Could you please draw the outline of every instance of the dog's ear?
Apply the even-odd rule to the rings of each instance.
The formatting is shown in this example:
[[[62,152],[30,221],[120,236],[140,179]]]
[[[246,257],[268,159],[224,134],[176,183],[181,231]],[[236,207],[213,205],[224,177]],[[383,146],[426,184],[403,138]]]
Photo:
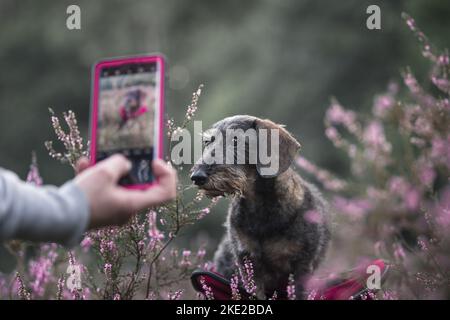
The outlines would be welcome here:
[[[266,177],[275,176],[282,173],[288,169],[292,163],[295,157],[301,146],[299,142],[281,125],[275,123],[267,119],[254,119],[254,126],[259,140],[259,130],[262,129],[267,129],[267,142],[268,144],[267,149],[269,154],[271,154],[271,129],[275,129],[278,130],[279,141],[278,152],[278,157],[271,155],[272,159],[278,160],[279,165],[279,169],[277,174],[271,175],[265,175]],[[259,160],[259,155],[256,167],[259,174],[261,174],[261,170],[262,166]]]

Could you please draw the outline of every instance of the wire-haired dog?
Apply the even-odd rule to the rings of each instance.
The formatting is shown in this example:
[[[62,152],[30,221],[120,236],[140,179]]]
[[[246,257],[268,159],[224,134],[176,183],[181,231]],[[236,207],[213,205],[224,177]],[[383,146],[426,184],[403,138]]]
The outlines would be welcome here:
[[[208,196],[233,195],[226,224],[227,232],[215,254],[214,260],[218,272],[229,279],[236,270],[236,264],[242,265],[245,259],[249,259],[254,265],[254,277],[260,297],[271,297],[276,290],[279,298],[285,296],[289,275],[294,275],[297,297],[301,298],[304,293],[304,283],[308,276],[315,270],[325,254],[330,237],[327,205],[316,188],[305,181],[290,167],[299,149],[300,145],[287,130],[271,121],[245,115],[239,115],[223,119],[215,124],[205,134],[207,140],[202,157],[193,167],[191,178]],[[248,161],[251,152],[249,142],[245,139],[245,151],[237,149],[236,139],[226,140],[223,147],[224,155],[229,149],[234,150],[234,162],[230,164],[220,164],[209,161],[222,146],[217,146],[218,140],[209,137],[226,136],[229,129],[240,129],[243,133],[252,128],[256,133],[262,131],[276,129],[279,137],[278,154],[279,169],[277,173],[268,177],[261,174],[262,167],[259,154],[255,164],[246,163],[240,165],[236,160],[238,152],[244,152]],[[262,138],[257,133],[257,140]]]

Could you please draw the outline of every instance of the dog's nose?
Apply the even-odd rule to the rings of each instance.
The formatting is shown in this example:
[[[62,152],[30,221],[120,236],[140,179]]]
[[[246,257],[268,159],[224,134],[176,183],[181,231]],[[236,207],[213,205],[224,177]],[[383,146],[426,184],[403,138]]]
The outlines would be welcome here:
[[[208,177],[205,171],[201,170],[197,170],[195,171],[194,171],[190,178],[195,184],[196,185],[200,186],[206,183],[208,178]]]

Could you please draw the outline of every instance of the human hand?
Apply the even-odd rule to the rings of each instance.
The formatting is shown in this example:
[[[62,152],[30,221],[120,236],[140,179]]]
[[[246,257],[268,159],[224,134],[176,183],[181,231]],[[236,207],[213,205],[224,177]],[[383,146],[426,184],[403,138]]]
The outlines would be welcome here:
[[[162,160],[158,159],[152,162],[152,167],[155,178],[159,180],[159,183],[146,190],[130,190],[118,185],[119,179],[130,171],[131,167],[131,163],[123,155],[114,155],[89,168],[89,163],[87,158],[82,158],[77,162],[76,169],[77,176],[74,181],[86,194],[90,207],[90,216],[89,229],[102,227],[110,225],[121,225],[125,223],[138,211],[152,206],[159,205],[169,200],[173,199],[176,195],[176,171]]]

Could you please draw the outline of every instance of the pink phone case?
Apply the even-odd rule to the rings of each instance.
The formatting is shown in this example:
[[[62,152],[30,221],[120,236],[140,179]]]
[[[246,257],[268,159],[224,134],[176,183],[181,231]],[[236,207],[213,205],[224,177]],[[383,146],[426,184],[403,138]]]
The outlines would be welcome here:
[[[159,119],[157,122],[159,127],[157,130],[159,136],[155,140],[157,144],[154,148],[154,155],[153,159],[158,158],[163,160],[163,131],[164,125],[163,121],[164,117],[164,88],[165,60],[162,55],[152,55],[150,56],[139,56],[118,58],[99,61],[93,67],[93,73],[92,96],[91,104],[90,135],[91,139],[90,148],[90,165],[95,165],[96,161],[97,139],[98,110],[99,94],[99,86],[100,72],[102,68],[116,66],[124,64],[143,63],[157,63],[160,70],[160,90],[159,94],[160,98],[159,104],[156,115]],[[132,189],[146,189],[158,183],[158,180],[154,180],[152,183],[135,185],[126,185],[125,188]]]

